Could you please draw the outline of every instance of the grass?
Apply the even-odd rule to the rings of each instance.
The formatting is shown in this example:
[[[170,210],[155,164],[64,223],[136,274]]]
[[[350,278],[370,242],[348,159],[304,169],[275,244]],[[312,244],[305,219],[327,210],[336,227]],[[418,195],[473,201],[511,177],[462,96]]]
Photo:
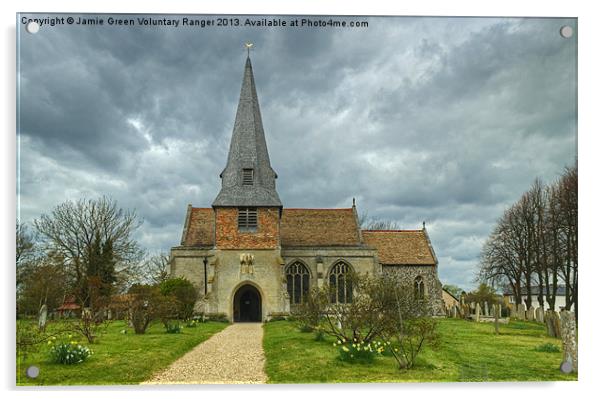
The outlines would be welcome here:
[[[17,385],[114,385],[137,384],[150,378],[153,374],[166,367],[191,349],[229,325],[225,323],[215,322],[200,323],[195,328],[184,328],[180,334],[167,334],[161,323],[154,323],[144,335],[137,335],[122,321],[115,321],[110,324],[105,332],[95,344],[86,344],[82,336],[76,338],[78,342],[87,346],[93,351],[93,355],[83,363],[75,365],[54,364],[50,362],[48,353],[50,346],[42,345],[40,351],[31,355],[17,366]],[[40,374],[35,380],[25,376],[25,370],[31,365],[39,366]],[[120,333],[126,328],[127,334]]]
[[[535,349],[545,344],[562,346],[560,340],[548,337],[544,326],[531,322],[512,321],[509,325],[500,325],[500,335],[494,335],[494,326],[489,323],[478,323],[455,319],[441,319],[437,329],[441,335],[441,345],[435,350],[427,348],[420,355],[414,368],[410,370],[399,370],[391,357],[378,356],[374,363],[365,365],[349,364],[338,359],[338,350],[333,345],[334,339],[328,337],[322,342],[314,341],[314,334],[300,332],[292,322],[281,321],[264,324],[264,347],[267,361],[266,368],[269,383],[402,382],[497,381],[543,381],[576,380],[578,376],[563,374],[559,369],[563,353],[540,352]]]

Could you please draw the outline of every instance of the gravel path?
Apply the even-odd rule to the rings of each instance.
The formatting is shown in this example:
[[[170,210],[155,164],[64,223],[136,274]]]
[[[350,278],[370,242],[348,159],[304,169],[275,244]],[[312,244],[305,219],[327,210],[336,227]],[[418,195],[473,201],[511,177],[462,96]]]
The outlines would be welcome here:
[[[265,359],[262,343],[263,333],[262,323],[236,323],[226,328],[200,344],[170,365],[167,369],[151,378],[146,384],[250,384],[265,383],[267,379],[264,371]]]

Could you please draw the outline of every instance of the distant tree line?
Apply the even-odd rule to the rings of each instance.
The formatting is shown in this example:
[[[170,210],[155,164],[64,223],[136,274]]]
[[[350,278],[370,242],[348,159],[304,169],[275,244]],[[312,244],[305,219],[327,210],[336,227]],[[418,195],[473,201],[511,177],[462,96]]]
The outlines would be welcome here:
[[[577,224],[578,188],[578,174],[576,165],[565,170],[561,177],[548,185],[544,185],[540,179],[536,179],[528,191],[503,213],[483,247],[480,258],[480,265],[477,280],[503,284],[510,288],[517,304],[522,303],[522,295],[526,294],[526,307],[532,306],[532,294],[536,293],[539,306],[544,307],[546,301],[552,310],[555,305],[557,290],[562,283],[566,288],[566,310],[574,310],[576,316],[578,307],[578,228]]]

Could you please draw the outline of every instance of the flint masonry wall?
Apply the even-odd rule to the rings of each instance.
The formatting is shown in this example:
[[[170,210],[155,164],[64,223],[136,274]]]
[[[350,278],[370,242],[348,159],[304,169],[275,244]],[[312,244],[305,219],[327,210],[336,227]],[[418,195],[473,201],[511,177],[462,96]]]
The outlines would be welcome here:
[[[429,300],[431,311],[433,315],[440,315],[444,314],[442,294],[442,288],[437,276],[437,268],[429,265],[422,266],[394,265],[382,265],[383,273],[394,276],[399,280],[401,284],[413,290],[415,277],[422,276],[425,283],[425,295]]]

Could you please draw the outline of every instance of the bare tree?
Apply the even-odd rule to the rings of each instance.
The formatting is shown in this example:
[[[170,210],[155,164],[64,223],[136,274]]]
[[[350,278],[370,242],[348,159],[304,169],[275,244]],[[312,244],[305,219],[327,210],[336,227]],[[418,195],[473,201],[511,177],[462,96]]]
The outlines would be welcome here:
[[[34,263],[36,249],[35,244],[35,238],[26,225],[21,223],[17,219],[16,226],[16,281],[17,291],[19,291],[24,279],[31,270],[35,262]]]
[[[577,166],[566,169],[559,180],[546,187],[540,180],[536,179],[530,189],[514,204],[507,210],[497,224],[482,250],[478,280],[483,281],[497,281],[504,282],[512,288],[517,303],[521,302],[523,288],[527,293],[526,305],[530,308],[533,287],[538,286],[537,300],[542,308],[546,301],[553,310],[560,279],[566,284],[566,307],[569,311],[574,304],[577,313],[577,230]]]
[[[577,165],[566,169],[559,182],[559,198],[560,220],[561,230],[565,248],[565,252],[564,267],[561,268],[561,274],[566,286],[566,309],[570,310],[573,305],[575,305],[575,313],[577,317],[577,288],[578,276],[577,272],[578,260],[578,247],[577,243],[578,239],[578,216],[577,212],[578,200],[578,188]]]
[[[147,280],[153,284],[159,284],[168,279],[170,271],[170,257],[168,253],[161,252],[147,258],[144,263],[143,274],[143,280]]]
[[[362,229],[367,230],[396,230],[400,228],[398,223],[392,220],[380,219],[374,217],[370,217],[368,213],[364,212],[358,217],[359,223]]]
[[[135,212],[118,208],[117,203],[107,197],[103,197],[93,200],[66,201],[54,208],[50,214],[44,214],[33,223],[44,240],[45,249],[54,251],[62,256],[65,263],[66,271],[77,288],[81,290],[87,286],[88,278],[88,266],[89,254],[93,252],[95,240],[100,239],[102,246],[110,242],[112,255],[112,259],[115,263],[115,271],[118,278],[127,279],[132,271],[140,262],[143,256],[143,252],[136,241],[132,237],[133,232],[143,223],[138,220]],[[79,290],[78,294],[86,294]],[[84,299],[80,297],[80,302]]]

